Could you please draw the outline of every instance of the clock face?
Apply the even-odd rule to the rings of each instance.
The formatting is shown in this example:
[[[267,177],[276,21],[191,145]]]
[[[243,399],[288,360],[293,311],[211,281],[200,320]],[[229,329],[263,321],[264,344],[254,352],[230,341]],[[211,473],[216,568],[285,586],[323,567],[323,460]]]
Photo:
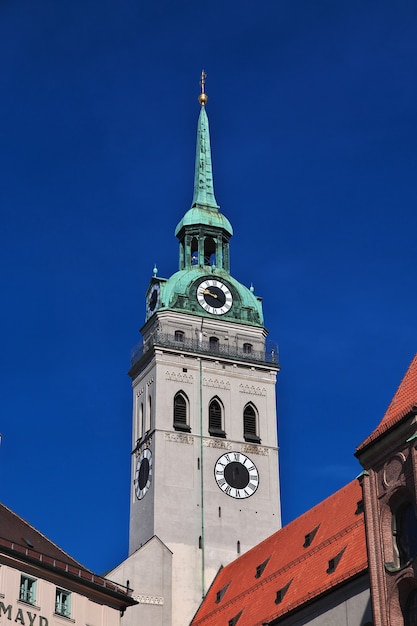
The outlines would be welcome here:
[[[152,452],[148,449],[144,449],[141,453],[137,460],[134,483],[136,496],[140,501],[145,496],[151,484],[152,472]]]
[[[157,282],[152,288],[152,289],[148,296],[147,301],[147,316],[150,317],[153,313],[159,306],[160,294],[160,286]]]
[[[228,287],[220,281],[215,279],[207,279],[199,284],[197,288],[197,298],[200,305],[209,313],[217,315],[221,315],[226,313],[231,309],[233,302],[233,297]]]
[[[214,470],[215,479],[220,489],[229,496],[240,499],[249,497],[254,494],[258,487],[259,483],[259,473],[254,463],[246,456],[239,452],[230,452],[223,455],[217,460]]]

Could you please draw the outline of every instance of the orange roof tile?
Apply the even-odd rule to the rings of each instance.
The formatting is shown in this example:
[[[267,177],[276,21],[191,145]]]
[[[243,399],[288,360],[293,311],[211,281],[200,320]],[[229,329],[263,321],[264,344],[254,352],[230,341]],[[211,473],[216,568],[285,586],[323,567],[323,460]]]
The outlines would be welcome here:
[[[413,410],[417,408],[417,353],[413,359],[392,400],[382,420],[376,429],[358,446],[357,451],[360,451],[397,423]]]
[[[357,514],[357,504],[362,498],[361,486],[355,480],[220,570],[192,622],[192,626],[227,626],[230,620],[242,611],[237,626],[259,626],[293,610],[346,580],[367,570],[367,560],[363,514]],[[333,572],[328,573],[329,561],[344,551]],[[318,527],[310,546],[304,547],[305,537]],[[269,559],[261,575],[256,578],[256,568]],[[281,603],[275,604],[278,590],[283,590]],[[228,585],[220,601],[216,602],[217,594]]]

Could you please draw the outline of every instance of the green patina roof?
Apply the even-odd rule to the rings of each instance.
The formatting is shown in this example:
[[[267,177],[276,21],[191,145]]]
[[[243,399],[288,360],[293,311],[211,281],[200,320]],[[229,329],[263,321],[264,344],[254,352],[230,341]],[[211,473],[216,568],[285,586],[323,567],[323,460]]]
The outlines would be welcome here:
[[[191,209],[187,212],[177,226],[175,232],[176,236],[184,226],[193,225],[205,225],[217,227],[223,229],[231,235],[233,234],[233,229],[228,219],[220,213],[214,194],[211,154],[210,142],[209,125],[208,118],[204,107],[202,105],[198,121],[196,151],[194,189],[193,201]]]
[[[172,309],[195,313],[213,318],[214,316],[205,312],[199,305],[192,309],[196,303],[196,299],[193,294],[193,286],[205,278],[212,278],[226,282],[232,287],[234,298],[234,303],[230,312],[218,317],[224,319],[232,319],[241,322],[262,326],[264,322],[261,301],[254,293],[231,276],[228,272],[218,269],[213,273],[206,267],[196,267],[194,268],[181,270],[172,275],[166,282],[161,283],[161,301],[160,310],[167,309]],[[242,311],[251,312],[248,316]]]

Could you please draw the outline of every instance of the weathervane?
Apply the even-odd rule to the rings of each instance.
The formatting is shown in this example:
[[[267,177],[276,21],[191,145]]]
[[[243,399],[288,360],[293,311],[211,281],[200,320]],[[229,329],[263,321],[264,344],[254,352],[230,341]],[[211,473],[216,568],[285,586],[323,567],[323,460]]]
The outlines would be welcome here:
[[[201,88],[201,92],[198,97],[199,102],[204,107],[208,99],[207,93],[206,95],[205,90],[205,80],[207,75],[206,75],[204,68],[201,73],[200,84]]]

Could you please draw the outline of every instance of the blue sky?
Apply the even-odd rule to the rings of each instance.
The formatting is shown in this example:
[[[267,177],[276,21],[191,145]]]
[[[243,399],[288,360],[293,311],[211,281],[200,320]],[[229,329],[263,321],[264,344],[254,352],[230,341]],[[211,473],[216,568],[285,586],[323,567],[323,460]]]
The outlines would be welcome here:
[[[178,250],[173,228],[191,204],[200,71],[206,69],[216,199],[234,227],[231,252],[232,275],[264,297],[264,314],[271,338],[279,342],[281,366],[278,393],[283,519],[286,523],[355,477],[360,470],[352,452],[379,422],[417,348],[416,308],[417,156],[417,5],[409,0],[393,3],[388,0],[299,0],[157,1],[73,0],[69,2],[5,0],[0,7],[0,120],[0,245],[2,394],[0,463],[2,500],[84,564],[101,573],[127,556],[131,431],[130,349],[138,340],[145,313],[144,296],[155,262],[164,277],[177,270]]]

